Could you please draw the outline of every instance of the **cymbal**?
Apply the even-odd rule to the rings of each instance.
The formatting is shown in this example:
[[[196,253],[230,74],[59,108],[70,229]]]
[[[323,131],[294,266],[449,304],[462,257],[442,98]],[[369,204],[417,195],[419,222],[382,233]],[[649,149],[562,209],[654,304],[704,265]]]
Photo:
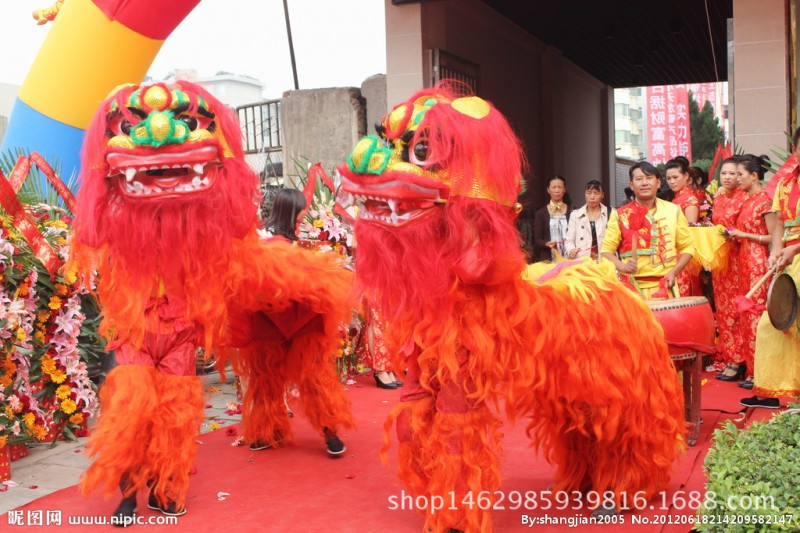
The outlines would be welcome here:
[[[786,331],[793,325],[797,318],[798,304],[798,297],[796,285],[791,276],[783,272],[782,274],[775,276],[770,285],[767,297],[767,310],[770,321],[775,328],[782,331]]]

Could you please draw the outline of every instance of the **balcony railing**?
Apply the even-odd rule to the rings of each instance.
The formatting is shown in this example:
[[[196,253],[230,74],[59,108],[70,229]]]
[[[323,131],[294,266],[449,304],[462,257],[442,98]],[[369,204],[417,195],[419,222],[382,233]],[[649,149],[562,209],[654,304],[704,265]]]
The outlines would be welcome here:
[[[280,118],[280,109],[281,101],[277,99],[236,107],[236,109],[243,135],[245,154],[248,162],[254,170],[260,174],[263,185],[272,179],[282,176],[282,132]]]

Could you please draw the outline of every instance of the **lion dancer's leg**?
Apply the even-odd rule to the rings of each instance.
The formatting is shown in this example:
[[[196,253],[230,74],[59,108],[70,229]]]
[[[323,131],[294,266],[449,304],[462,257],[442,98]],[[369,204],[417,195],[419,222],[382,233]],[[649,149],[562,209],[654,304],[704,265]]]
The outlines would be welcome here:
[[[82,478],[81,491],[86,494],[100,487],[108,497],[119,487],[124,498],[114,514],[118,521],[130,523],[136,508],[136,492],[148,485],[152,487],[150,506],[168,514],[183,514],[188,486],[188,477],[196,453],[196,437],[203,419],[203,394],[200,379],[194,375],[195,331],[191,328],[176,333],[164,334],[146,334],[145,345],[139,351],[126,343],[117,347],[117,359],[120,365],[110,372],[100,392],[101,415],[87,447],[88,454],[96,458]]]
[[[415,361],[411,361],[401,402],[394,410],[387,426],[396,418],[399,444],[398,460],[401,479],[416,501],[416,496],[425,496],[427,503],[425,528],[436,533],[452,531],[479,532],[492,531],[490,512],[496,492],[500,489],[499,465],[497,456],[501,447],[500,421],[490,411],[485,403],[476,403],[468,398],[469,379],[446,383],[432,394],[420,386]]]
[[[289,360],[291,382],[297,383],[300,394],[299,401],[302,410],[313,427],[322,434],[325,440],[328,453],[333,456],[340,456],[346,449],[338,434],[339,429],[349,429],[354,427],[349,398],[337,375],[334,367],[333,350],[320,334],[306,335],[293,343]]]
[[[247,384],[245,388],[242,406],[242,422],[245,440],[251,442],[250,449],[256,451],[292,443],[294,438],[284,400],[285,388],[288,381],[287,365],[286,363],[288,343],[282,342],[271,342],[258,345],[258,348],[248,348],[240,350],[238,357],[239,374],[245,379]]]
[[[195,460],[196,452],[196,439],[204,418],[204,400],[201,377],[195,376],[196,368],[195,354],[197,346],[194,328],[172,335],[159,335],[156,339],[160,342],[159,353],[166,354],[158,363],[159,374],[158,393],[161,403],[153,418],[154,423],[148,450],[148,461],[152,473],[148,506],[169,515],[180,515],[185,513],[185,502],[189,484],[189,475]]]

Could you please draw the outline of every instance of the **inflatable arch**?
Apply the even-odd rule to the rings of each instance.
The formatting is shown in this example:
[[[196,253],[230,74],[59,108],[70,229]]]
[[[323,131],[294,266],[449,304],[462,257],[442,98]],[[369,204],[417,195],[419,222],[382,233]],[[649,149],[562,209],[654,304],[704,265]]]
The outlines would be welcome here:
[[[20,90],[11,113],[9,125],[0,150],[4,153],[19,148],[40,153],[50,162],[59,161],[61,175],[66,179],[79,170],[79,155],[84,132],[98,106],[117,85],[129,82],[140,83],[165,40],[201,0],[65,0]]]

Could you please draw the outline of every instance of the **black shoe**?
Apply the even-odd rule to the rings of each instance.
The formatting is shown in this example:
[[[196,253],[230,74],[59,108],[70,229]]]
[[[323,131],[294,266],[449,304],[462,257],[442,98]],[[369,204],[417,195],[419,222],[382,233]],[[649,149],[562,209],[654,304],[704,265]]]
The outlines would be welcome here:
[[[605,502],[604,504],[594,510],[591,515],[592,517],[597,518],[604,516],[614,516],[619,514],[619,510],[613,502]]]
[[[392,390],[398,388],[399,385],[395,382],[385,383],[381,381],[376,372],[373,372],[373,376],[375,380],[377,388],[379,388]]]
[[[250,444],[249,449],[252,451],[260,451],[262,450],[271,448],[272,446],[271,444],[265,441],[258,440]]]
[[[732,370],[736,373],[732,375],[727,375],[723,373],[718,374],[714,377],[718,380],[727,382],[731,382],[740,380],[745,377],[746,364],[741,363],[737,365],[728,365],[725,370]]]
[[[181,516],[187,513],[185,507],[178,509],[176,504],[174,501],[168,500],[166,505],[162,507],[155,495],[151,491],[148,501],[148,508],[160,511],[165,515],[170,516]]]
[[[326,447],[327,451],[330,455],[335,457],[339,456],[345,452],[346,448],[344,444],[341,440],[337,435],[326,428],[324,431]]]
[[[780,403],[779,399],[775,398],[765,398],[759,399],[757,395],[752,397],[740,400],[740,404],[746,407],[762,407],[772,409],[780,409]]]
[[[744,381],[739,381],[738,386],[745,389],[750,390],[752,389],[754,385],[754,381],[752,380],[742,380]]]
[[[111,523],[116,527],[127,527],[135,523],[136,505],[136,494],[123,499],[112,514],[111,519]]]
[[[283,439],[281,431],[275,431],[273,435],[273,443],[261,440],[257,440],[249,445],[249,449],[252,451],[259,451],[271,448],[281,443]]]

